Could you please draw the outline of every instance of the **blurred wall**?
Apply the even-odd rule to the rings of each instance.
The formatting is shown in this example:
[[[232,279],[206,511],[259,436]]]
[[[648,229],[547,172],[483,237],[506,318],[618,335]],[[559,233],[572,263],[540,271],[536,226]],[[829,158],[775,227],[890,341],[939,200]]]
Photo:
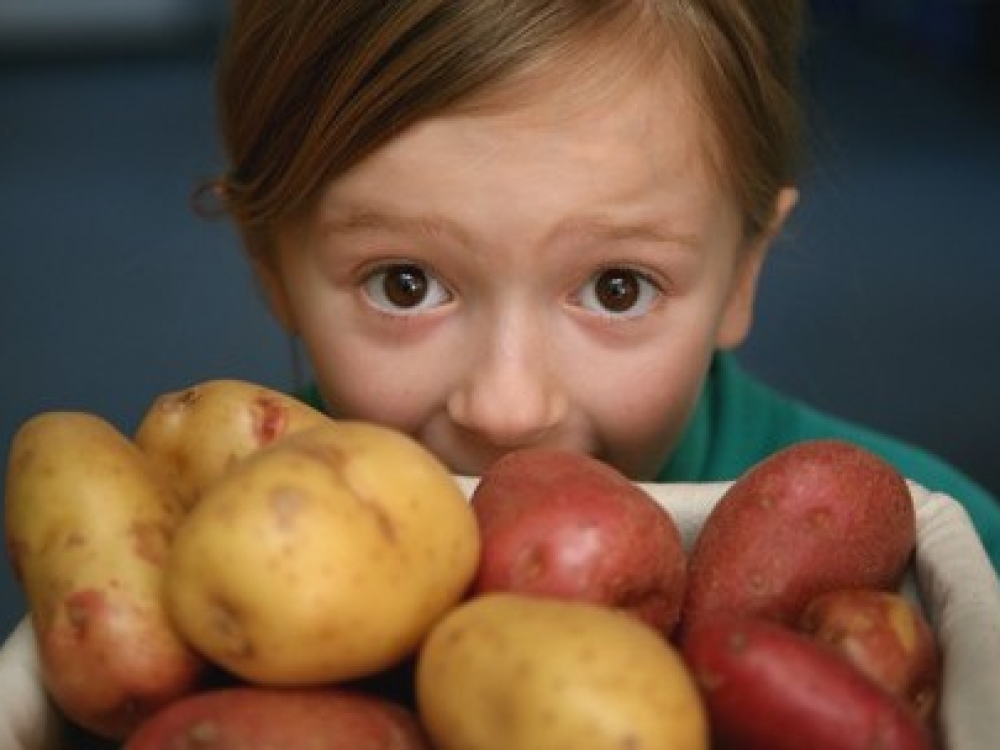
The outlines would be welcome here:
[[[812,0],[810,4],[814,17],[824,24],[837,24],[859,38],[868,38],[911,58],[911,62],[919,61],[933,66],[960,69],[980,75],[985,74],[1000,81],[1000,2],[996,0]]]
[[[95,54],[103,54],[128,48],[143,49],[172,47],[217,28],[228,12],[228,0],[0,0],[0,54],[56,56],[84,51]]]

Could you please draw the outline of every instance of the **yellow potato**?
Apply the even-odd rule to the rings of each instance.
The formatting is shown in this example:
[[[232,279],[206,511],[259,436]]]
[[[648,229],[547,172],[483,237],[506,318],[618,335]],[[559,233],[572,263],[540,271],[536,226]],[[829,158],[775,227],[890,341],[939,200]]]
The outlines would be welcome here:
[[[388,428],[360,422],[332,422],[287,437],[249,457],[208,488],[178,530],[167,567],[165,591],[169,608],[185,637],[213,661],[252,682],[275,685],[307,685],[373,674],[411,655],[431,625],[462,597],[476,569],[480,541],[474,515],[456,481],[438,459],[411,438]]]
[[[123,738],[152,712],[195,688],[203,663],[172,629],[162,602],[163,567],[173,531],[183,514],[179,502],[168,485],[148,467],[144,455],[124,436],[98,416],[74,412],[46,412],[23,423],[11,443],[6,479],[5,527],[7,549],[17,577],[23,587],[38,640],[43,680],[55,701],[69,718],[92,732],[111,738]]]
[[[235,462],[284,436],[330,420],[325,415],[299,400],[264,386],[238,380],[210,380],[180,391],[163,394],[155,399],[143,417],[133,440],[175,484],[186,507],[193,505],[204,488],[228,470]]]
[[[501,593],[479,596],[452,610],[430,633],[418,656],[416,683],[419,714],[437,750],[524,750],[542,748],[705,750],[709,747],[707,719],[696,685],[674,648],[656,631],[629,614],[591,603],[535,598],[522,594]]]

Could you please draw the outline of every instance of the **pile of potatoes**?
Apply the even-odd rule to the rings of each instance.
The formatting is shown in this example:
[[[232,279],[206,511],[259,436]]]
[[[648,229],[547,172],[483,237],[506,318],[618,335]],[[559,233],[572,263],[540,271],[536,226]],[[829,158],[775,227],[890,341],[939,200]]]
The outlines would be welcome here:
[[[595,458],[534,447],[510,453],[489,467],[468,499],[448,469],[412,438],[373,424],[333,420],[293,398],[252,383],[219,379],[156,398],[131,438],[96,415],[74,412],[41,413],[21,425],[9,449],[5,491],[6,549],[29,605],[46,689],[71,724],[128,750],[224,749],[415,750],[606,748],[705,750],[712,748],[931,748],[941,663],[933,632],[918,608],[897,591],[916,541],[914,506],[905,481],[886,463],[855,445],[811,440],[775,454],[741,476],[715,505],[692,548],[686,550],[671,515],[641,488]]]

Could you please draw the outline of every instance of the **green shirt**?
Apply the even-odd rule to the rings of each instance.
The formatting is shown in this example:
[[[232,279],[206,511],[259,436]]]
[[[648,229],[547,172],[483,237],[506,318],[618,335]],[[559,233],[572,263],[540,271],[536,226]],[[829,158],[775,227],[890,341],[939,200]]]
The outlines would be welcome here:
[[[701,482],[734,480],[754,464],[780,449],[804,440],[822,438],[844,439],[866,448],[888,460],[905,476],[930,490],[944,493],[954,498],[966,508],[995,569],[1000,571],[1000,505],[989,493],[940,459],[920,449],[876,432],[822,413],[771,389],[741,369],[731,354],[718,354],[714,359],[694,415],[676,450],[657,476],[659,482]],[[301,397],[312,405],[323,408],[316,388],[309,388]]]
[[[796,442],[819,438],[840,438],[867,448],[893,464],[902,474],[930,490],[948,494],[964,506],[980,536],[995,570],[1000,569],[1000,505],[989,493],[940,459],[914,446],[820,412],[774,391],[742,370],[732,355],[718,354],[713,362],[694,416],[677,449],[656,478],[660,481],[717,481],[734,479],[754,464],[780,449]]]

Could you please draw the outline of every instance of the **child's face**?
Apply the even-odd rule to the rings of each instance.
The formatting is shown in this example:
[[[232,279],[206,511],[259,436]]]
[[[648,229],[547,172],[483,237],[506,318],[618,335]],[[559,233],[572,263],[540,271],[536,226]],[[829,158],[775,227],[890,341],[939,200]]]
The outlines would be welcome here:
[[[531,104],[510,111],[442,116],[414,127],[329,186],[312,216],[280,233],[275,261],[260,268],[275,311],[303,340],[324,398],[336,415],[385,423],[416,436],[458,473],[477,474],[502,453],[518,447],[541,444],[567,447],[604,458],[635,479],[651,479],[674,447],[694,407],[714,349],[739,344],[746,332],[763,243],[744,243],[739,209],[708,173],[699,116],[676,81],[650,80],[617,86],[609,95],[583,100],[580,91],[541,86]]]

